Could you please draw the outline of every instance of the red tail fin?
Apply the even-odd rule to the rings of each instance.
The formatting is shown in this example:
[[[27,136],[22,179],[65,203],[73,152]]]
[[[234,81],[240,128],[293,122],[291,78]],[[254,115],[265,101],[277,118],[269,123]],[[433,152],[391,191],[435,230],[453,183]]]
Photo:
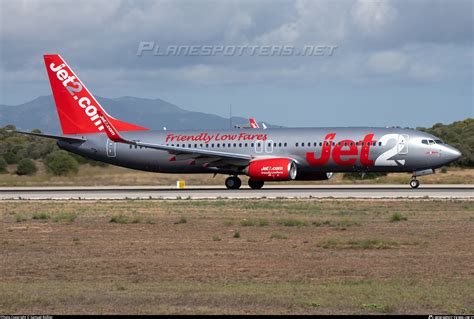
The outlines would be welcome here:
[[[116,119],[108,115],[91,93],[87,89],[59,54],[53,55],[44,55],[44,59],[57,109],[62,128],[63,134],[79,134],[104,132],[106,125],[102,119],[105,118],[119,131],[138,131],[149,130],[146,128],[124,122]]]

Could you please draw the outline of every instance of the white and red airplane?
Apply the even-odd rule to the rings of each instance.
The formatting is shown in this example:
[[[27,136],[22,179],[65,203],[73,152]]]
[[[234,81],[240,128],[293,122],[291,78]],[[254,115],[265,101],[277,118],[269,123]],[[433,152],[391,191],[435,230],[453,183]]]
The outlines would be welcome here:
[[[63,59],[58,54],[47,54],[44,59],[63,132],[62,136],[21,132],[27,134],[57,139],[58,147],[91,159],[138,170],[168,173],[216,173],[229,175],[225,183],[228,189],[237,189],[242,185],[238,175],[249,175],[248,185],[253,189],[260,189],[266,181],[311,180],[325,180],[330,178],[333,172],[412,172],[411,187],[418,188],[419,182],[415,177],[433,173],[435,169],[457,160],[462,154],[433,135],[410,129],[363,127],[276,128],[260,129],[255,121],[251,121],[252,130],[233,129],[223,130],[182,130],[178,131],[164,130],[154,131],[113,118],[101,106]]]

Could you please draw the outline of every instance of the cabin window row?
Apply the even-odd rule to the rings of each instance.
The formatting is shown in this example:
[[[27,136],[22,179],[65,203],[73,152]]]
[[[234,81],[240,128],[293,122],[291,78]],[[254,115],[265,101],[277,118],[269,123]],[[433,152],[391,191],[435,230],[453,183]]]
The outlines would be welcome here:
[[[295,147],[312,147],[310,146],[316,147],[319,145],[321,148],[323,145],[328,146],[332,144],[332,146],[338,145],[341,146],[376,146],[377,142],[343,142],[345,143],[339,142],[330,142],[326,141],[324,142],[312,142],[314,143],[309,142],[307,143],[303,142],[299,143],[297,142],[295,143]],[[379,146],[382,146],[382,142],[378,142],[378,147]]]
[[[212,143],[208,144],[166,144],[166,146],[176,147],[199,148],[232,148],[232,147],[236,148],[249,147],[253,148],[255,145],[255,143]],[[289,143],[278,143],[274,142],[274,143],[267,143],[268,147],[271,147],[272,145],[273,144],[273,147],[287,147]],[[262,143],[256,143],[257,147],[261,147]]]

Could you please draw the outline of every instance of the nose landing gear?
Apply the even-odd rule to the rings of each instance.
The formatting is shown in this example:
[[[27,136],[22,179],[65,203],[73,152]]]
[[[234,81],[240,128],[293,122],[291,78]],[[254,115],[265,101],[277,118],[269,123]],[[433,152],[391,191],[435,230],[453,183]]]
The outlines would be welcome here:
[[[410,182],[410,186],[414,189],[418,188],[420,184],[420,183],[416,178],[416,176],[413,176]]]
[[[228,189],[239,189],[241,185],[241,181],[239,177],[237,176],[229,176],[225,181],[225,185],[227,188]]]

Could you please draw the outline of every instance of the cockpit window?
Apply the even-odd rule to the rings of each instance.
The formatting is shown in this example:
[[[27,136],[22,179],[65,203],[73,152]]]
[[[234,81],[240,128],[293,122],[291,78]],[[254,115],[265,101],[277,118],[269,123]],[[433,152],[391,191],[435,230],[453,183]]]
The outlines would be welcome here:
[[[442,140],[438,139],[434,141],[437,143],[435,144],[444,144],[444,142]]]
[[[422,143],[428,145],[428,142],[425,138],[424,140],[423,138]]]
[[[435,141],[431,139],[429,140],[428,140],[430,145],[436,144],[435,143]]]

